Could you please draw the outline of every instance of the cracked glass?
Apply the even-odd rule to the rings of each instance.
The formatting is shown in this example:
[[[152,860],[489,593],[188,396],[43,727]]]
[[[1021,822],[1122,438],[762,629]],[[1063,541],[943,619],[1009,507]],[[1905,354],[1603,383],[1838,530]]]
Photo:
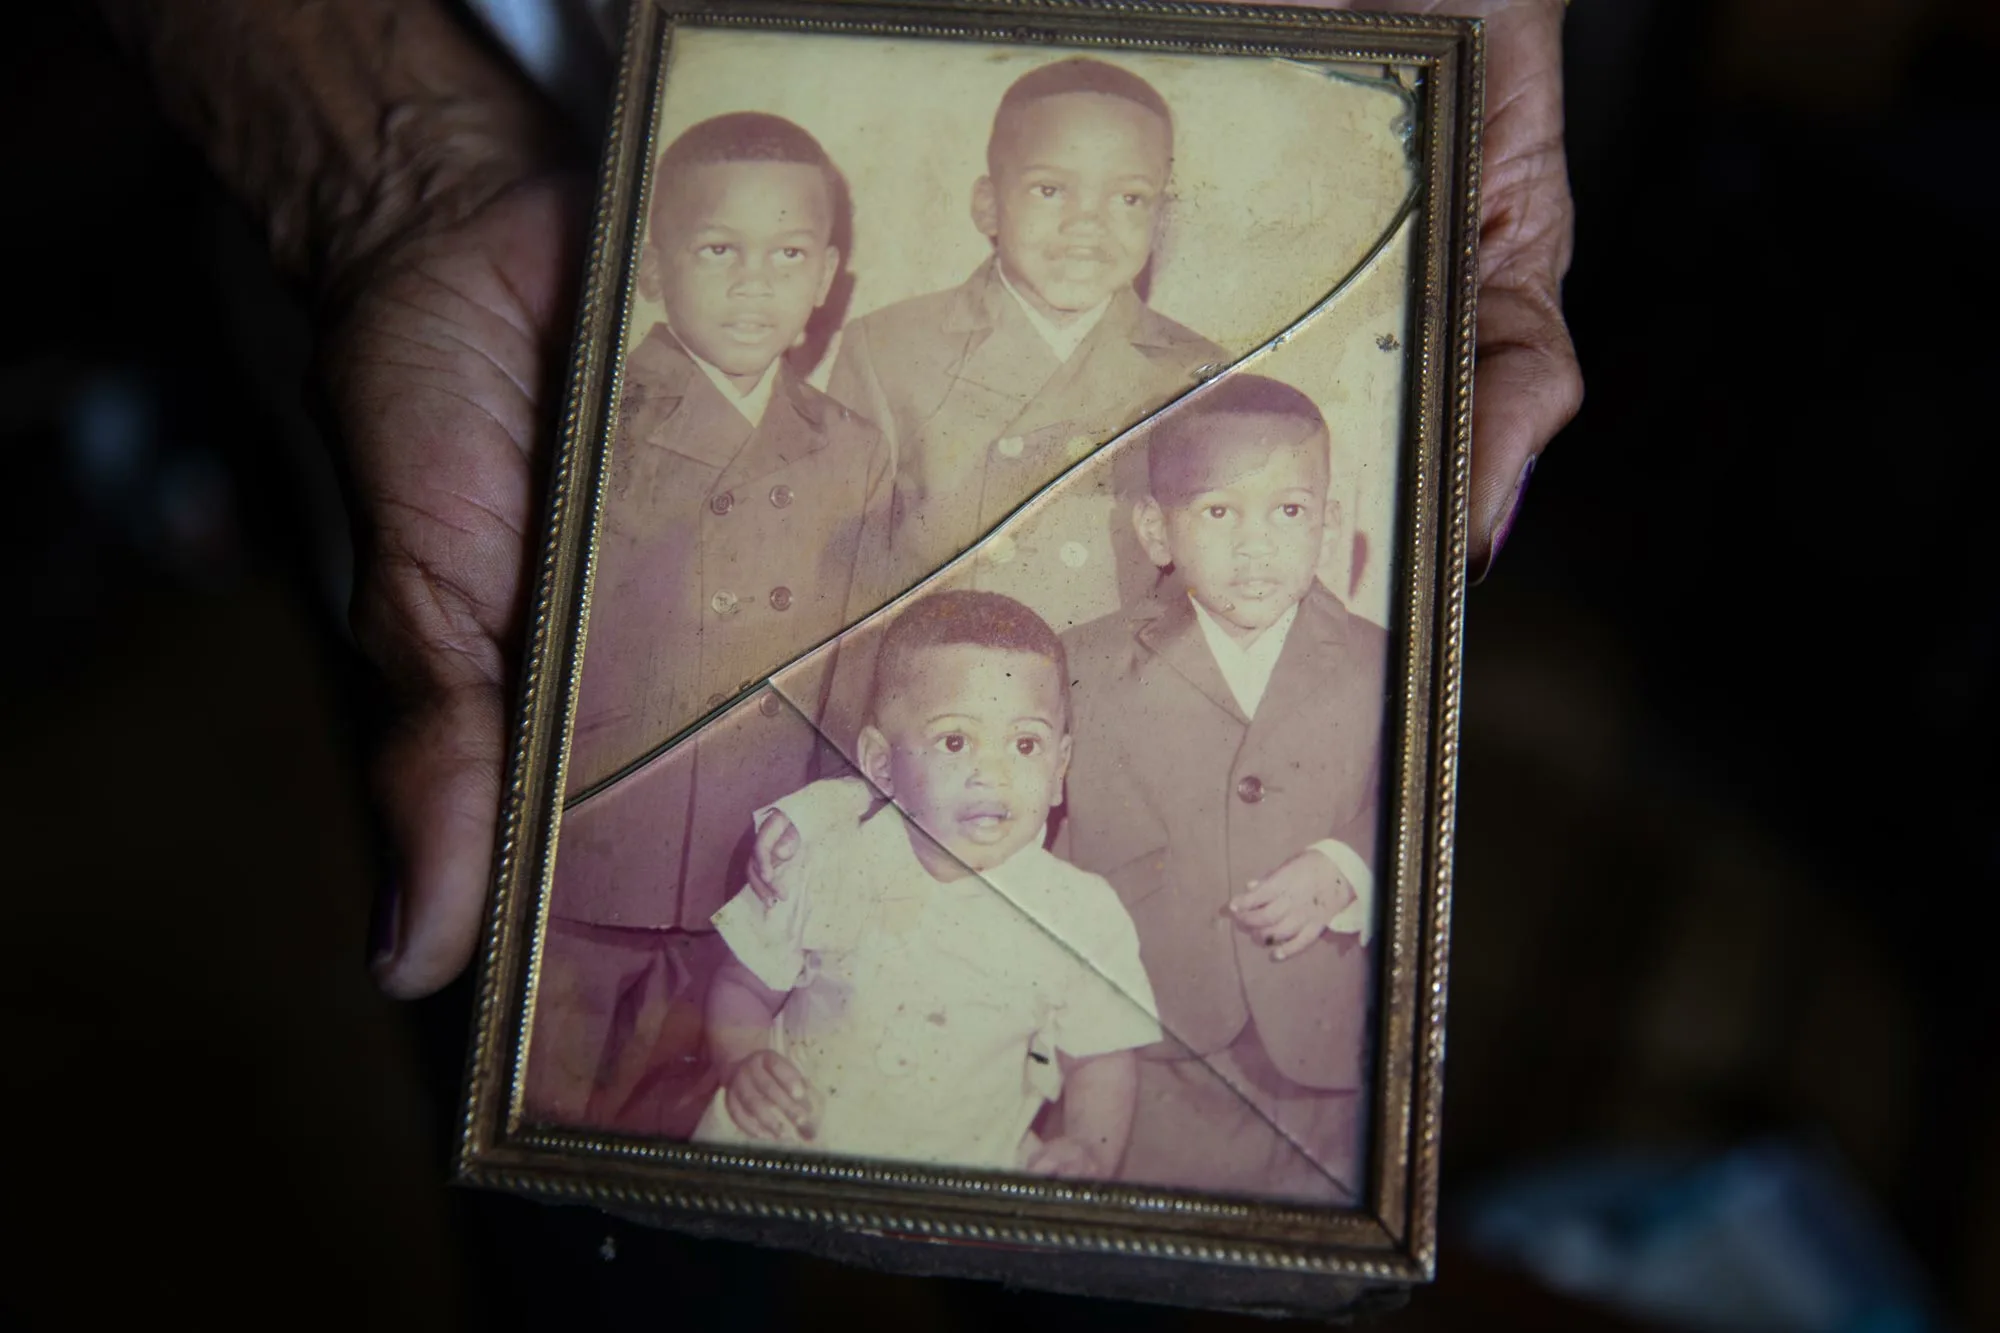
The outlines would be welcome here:
[[[677,34],[659,100],[605,455],[521,1109],[530,1122],[772,1152],[1067,1176],[1343,1208],[1364,1193],[1376,1002],[1375,892],[1412,284],[1416,67],[690,29]]]

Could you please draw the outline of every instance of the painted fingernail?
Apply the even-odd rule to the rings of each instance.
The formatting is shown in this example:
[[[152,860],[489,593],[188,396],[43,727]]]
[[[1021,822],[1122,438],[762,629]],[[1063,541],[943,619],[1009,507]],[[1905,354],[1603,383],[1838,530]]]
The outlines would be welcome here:
[[[393,962],[399,949],[402,930],[402,902],[399,884],[392,875],[378,886],[371,909],[367,964],[373,970],[379,971]]]
[[[1523,499],[1537,464],[1537,457],[1531,455],[1521,470],[1509,506],[1497,525],[1485,560],[1470,581],[1475,585],[1482,582],[1489,573],[1511,533],[1521,510]]]

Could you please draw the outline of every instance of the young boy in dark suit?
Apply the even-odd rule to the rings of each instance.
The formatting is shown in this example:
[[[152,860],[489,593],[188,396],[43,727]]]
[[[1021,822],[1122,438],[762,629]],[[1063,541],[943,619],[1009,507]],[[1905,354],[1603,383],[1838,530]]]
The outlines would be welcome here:
[[[567,1123],[610,1123],[674,1015],[698,1032],[700,995],[684,997],[690,928],[703,929],[730,890],[743,814],[796,789],[811,776],[816,700],[804,700],[805,716],[770,690],[741,702],[698,744],[653,757],[673,737],[875,606],[886,555],[892,461],[879,432],[798,377],[783,358],[833,284],[842,258],[831,242],[843,184],[818,143],[797,125],[769,114],[724,115],[686,130],[659,158],[639,285],[667,311],[629,356],[606,477],[567,772],[568,806],[561,827],[528,1072],[529,1113]]]
[[[985,534],[1037,490],[1156,408],[1183,393],[1226,357],[1215,344],[1148,308],[1134,287],[1153,251],[1172,164],[1173,117],[1158,93],[1140,77],[1098,60],[1071,59],[1040,67],[1017,79],[1000,101],[987,148],[988,173],[973,187],[973,221],[993,243],[994,255],[958,287],[901,302],[853,323],[844,331],[829,390],[882,429],[896,457],[896,568],[899,586],[926,576]],[[1026,599],[1059,631],[1106,613],[1151,582],[1151,571],[1116,511],[1113,470],[1098,467],[1058,494],[1030,538],[988,543],[971,586]]]
[[[1350,1204],[1360,1193],[1372,982],[1369,946],[1387,657],[1385,632],[1350,613],[1315,577],[1328,521],[1329,434],[1314,404],[1288,385],[1240,374],[1206,388],[1151,429],[1146,452],[1149,493],[1134,512],[1139,540],[1166,576],[1154,594],[1068,636],[1075,706],[1074,758],[1068,781],[1067,853],[1077,866],[1106,876],[1132,913],[1169,1040],[1141,1054],[1139,1106],[1120,1178],[1148,1183]]]

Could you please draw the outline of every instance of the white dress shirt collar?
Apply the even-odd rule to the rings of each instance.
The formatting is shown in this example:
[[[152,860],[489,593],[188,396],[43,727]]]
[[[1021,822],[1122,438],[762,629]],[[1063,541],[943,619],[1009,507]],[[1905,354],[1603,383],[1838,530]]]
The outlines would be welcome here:
[[[1004,288],[1019,306],[1033,328],[1055,354],[1059,362],[1066,362],[1090,334],[1106,313],[1112,298],[1108,297],[1093,308],[1078,315],[1066,325],[1056,324],[1029,302],[1008,278],[1004,264],[996,260],[995,269]]]
[[[731,378],[687,347],[686,342],[675,335],[686,354],[716,387],[726,401],[734,407],[755,427],[760,426],[772,397],[782,356],[773,360],[756,384],[747,391],[740,389]]]
[[[1254,718],[1265,693],[1289,632],[1297,617],[1298,605],[1294,605],[1246,647],[1238,644],[1191,593],[1189,600],[1212,657],[1246,718]]]

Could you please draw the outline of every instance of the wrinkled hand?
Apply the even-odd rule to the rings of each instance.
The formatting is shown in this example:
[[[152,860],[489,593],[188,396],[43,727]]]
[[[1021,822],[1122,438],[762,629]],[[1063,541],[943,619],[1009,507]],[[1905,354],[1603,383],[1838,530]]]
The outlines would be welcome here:
[[[536,531],[548,398],[555,393],[570,331],[571,284],[578,269],[586,189],[565,177],[520,183],[457,225],[411,234],[373,265],[325,342],[325,380],[333,422],[345,455],[358,538],[353,625],[362,648],[383,672],[397,700],[398,720],[377,761],[375,785],[399,859],[374,962],[379,982],[392,994],[409,997],[435,990],[459,974],[473,952],[491,867],[513,677],[521,647],[530,534]]]
[[[811,1141],[816,1134],[817,1096],[810,1084],[793,1064],[773,1051],[761,1050],[741,1060],[731,1072],[726,1086],[725,1105],[732,1120],[747,1135],[765,1141]]]
[[[1561,284],[1571,262],[1574,209],[1567,179],[1561,58],[1562,0],[1278,0],[1294,4],[1485,18],[1487,45],[1478,310],[1468,559],[1475,578],[1483,575],[1509,531],[1536,457],[1580,408],[1583,390],[1581,371],[1561,309]]]
[[[457,226],[415,232],[376,264],[327,344],[327,385],[346,456],[360,540],[354,628],[401,700],[400,725],[377,761],[377,787],[401,861],[376,968],[382,986],[396,996],[420,996],[450,981],[472,957],[491,865],[513,672],[518,660],[545,411],[564,354],[586,193],[576,181],[548,179],[518,185]],[[1505,535],[1530,464],[1581,403],[1581,376],[1560,309],[1560,284],[1570,262],[1572,213],[1563,148],[1560,0],[1366,0],[1367,7],[1486,16],[1488,67],[1470,554],[1478,572]]]
[[[1030,1174],[1069,1179],[1108,1179],[1112,1173],[1112,1166],[1101,1162],[1088,1146],[1074,1138],[1058,1137],[1044,1142],[1029,1158],[1024,1168]]]
[[[797,828],[782,811],[773,810],[757,829],[747,876],[750,889],[767,906],[777,903],[785,896],[778,884],[784,868],[798,853],[801,839]]]
[[[1357,899],[1355,891],[1329,858],[1316,850],[1307,849],[1261,880],[1251,880],[1244,893],[1232,898],[1224,910],[1233,917],[1238,927],[1272,949],[1272,959],[1284,962],[1316,941],[1338,914]]]

